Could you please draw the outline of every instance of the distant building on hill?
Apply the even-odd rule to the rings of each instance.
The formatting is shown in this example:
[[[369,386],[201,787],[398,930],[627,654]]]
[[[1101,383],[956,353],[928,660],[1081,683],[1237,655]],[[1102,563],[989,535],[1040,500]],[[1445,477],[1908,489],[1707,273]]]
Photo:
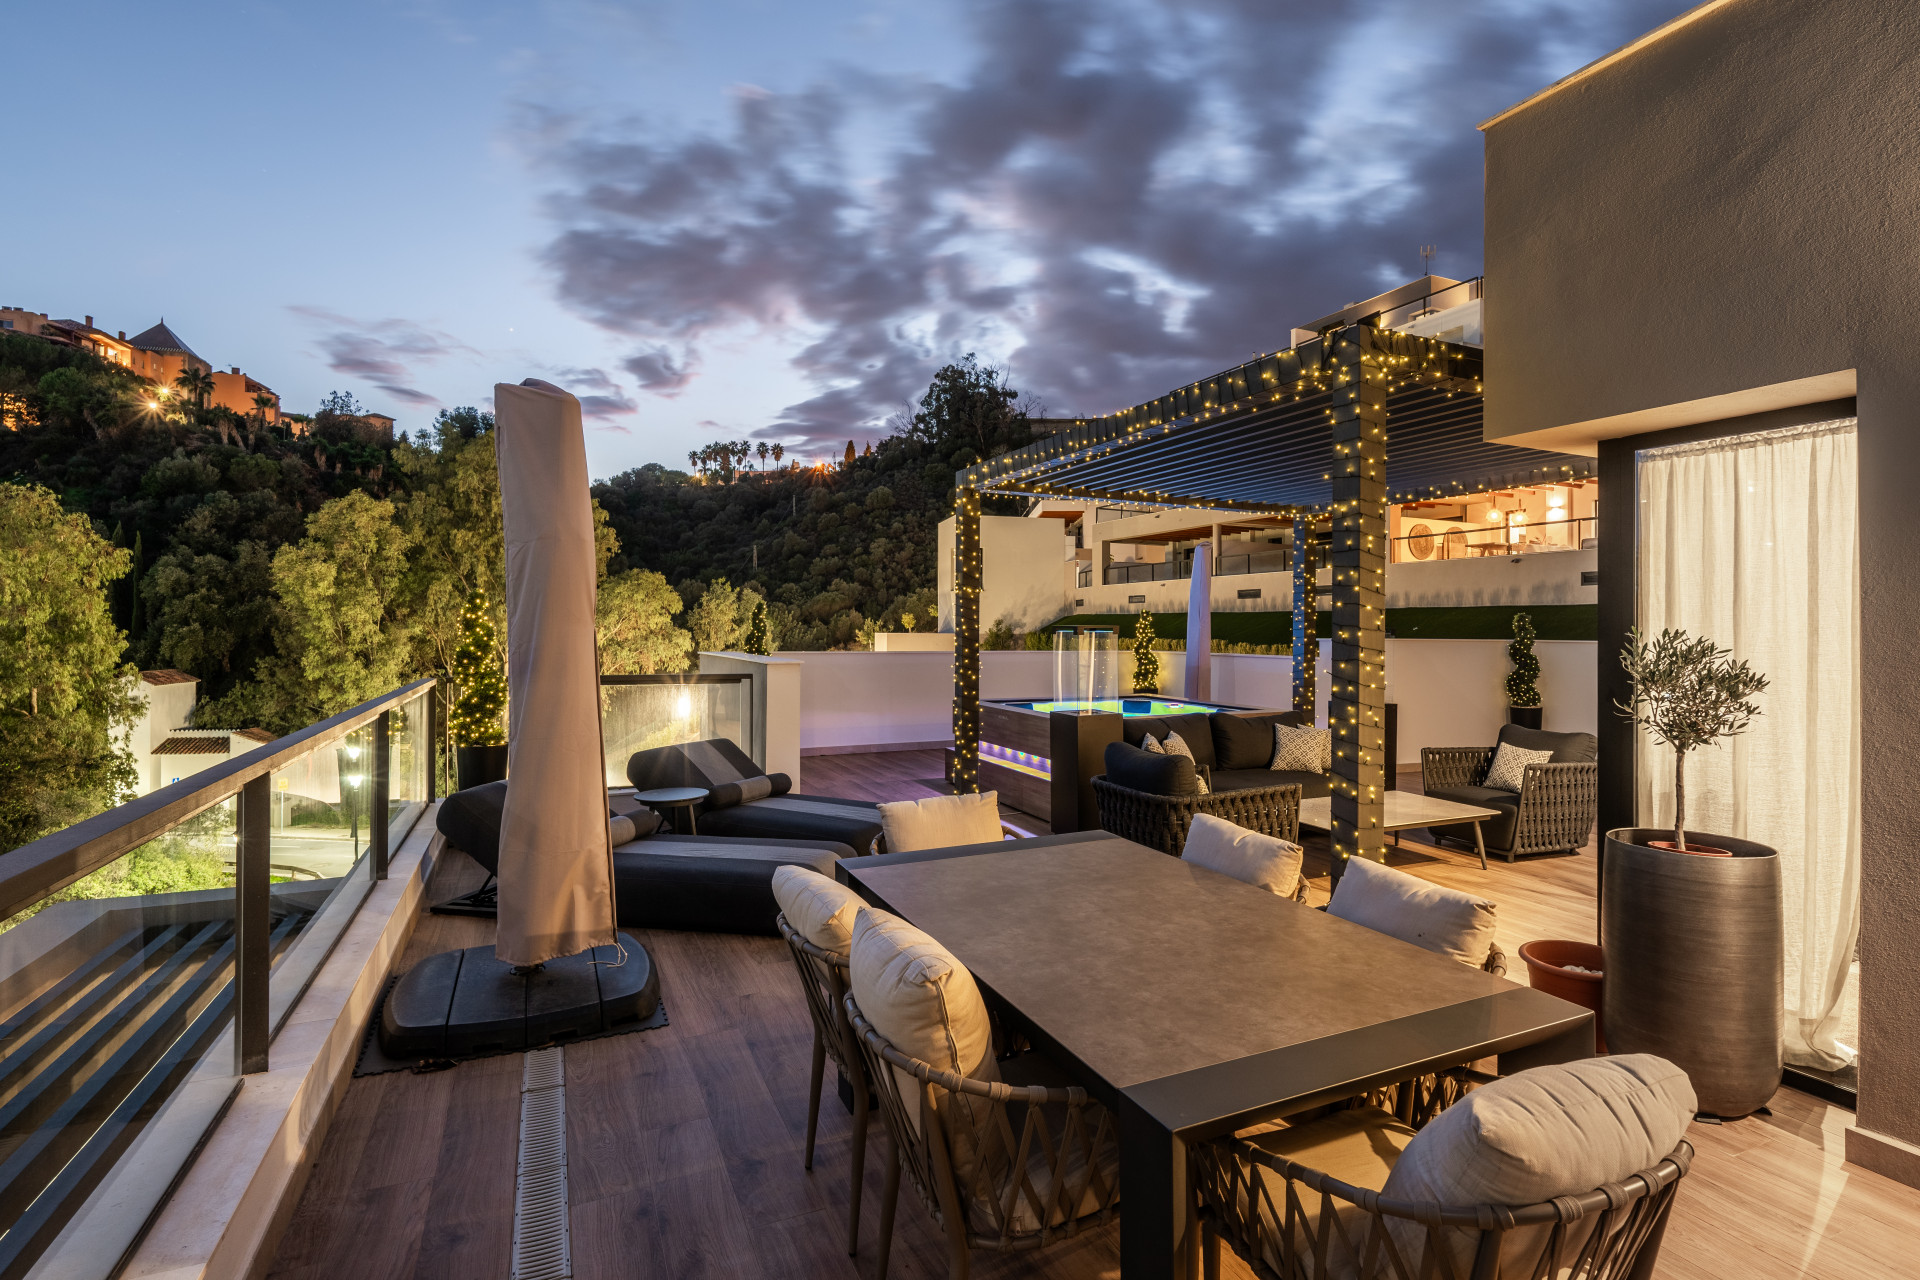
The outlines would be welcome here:
[[[163,386],[170,386],[185,369],[192,367],[208,373],[212,372],[212,365],[189,348],[166,324],[163,320],[129,340],[134,352],[132,368],[135,373]]]
[[[238,366],[234,366],[228,371],[213,370],[214,390],[210,398],[210,404],[227,408],[248,418],[252,418],[260,411],[255,399],[262,395],[269,397],[273,404],[265,410],[265,420],[269,425],[281,423],[279,396],[264,384],[242,373]]]
[[[271,388],[232,365],[227,371],[217,370],[183,341],[163,320],[129,340],[124,330],[113,333],[95,327],[92,315],[80,320],[49,318],[48,314],[11,306],[0,306],[0,333],[17,333],[84,350],[122,367],[162,387],[172,387],[182,371],[192,366],[211,375],[214,386],[207,402],[251,419],[262,412],[255,399],[263,394],[272,401],[264,416],[269,425],[283,424],[279,397]],[[392,419],[370,414],[384,422],[387,435],[391,436]]]

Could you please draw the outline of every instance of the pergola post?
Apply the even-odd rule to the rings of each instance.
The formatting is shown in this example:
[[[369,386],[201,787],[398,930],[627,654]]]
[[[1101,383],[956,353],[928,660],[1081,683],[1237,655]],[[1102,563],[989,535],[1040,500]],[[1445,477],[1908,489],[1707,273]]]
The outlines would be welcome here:
[[[954,540],[954,632],[953,669],[954,689],[952,719],[954,750],[951,784],[957,794],[977,793],[980,721],[980,596],[982,587],[981,502],[978,489],[965,486],[956,489]]]
[[[1350,856],[1382,859],[1384,848],[1382,822],[1387,781],[1384,758],[1384,629],[1386,536],[1387,370],[1377,331],[1367,326],[1350,326],[1329,337],[1342,376],[1332,390],[1331,545],[1332,587],[1332,682],[1329,698],[1329,722],[1333,735],[1332,823],[1333,880],[1337,883]]]
[[[1311,516],[1298,514],[1294,517],[1292,551],[1293,591],[1291,613],[1293,709],[1311,722],[1315,714],[1317,698],[1317,579],[1318,565],[1314,550]]]

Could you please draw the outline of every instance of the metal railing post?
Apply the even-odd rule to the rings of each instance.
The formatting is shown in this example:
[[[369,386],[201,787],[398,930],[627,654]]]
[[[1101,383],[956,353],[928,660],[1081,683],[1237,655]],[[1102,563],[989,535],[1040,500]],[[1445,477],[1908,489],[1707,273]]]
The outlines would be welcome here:
[[[239,793],[236,862],[236,978],[235,1024],[236,1066],[240,1074],[263,1072],[268,1069],[270,949],[271,819],[272,814],[271,775],[263,774],[245,783]]]
[[[371,796],[369,806],[369,850],[372,878],[376,881],[388,879],[390,812],[390,756],[389,733],[391,712],[382,711],[372,724]]]

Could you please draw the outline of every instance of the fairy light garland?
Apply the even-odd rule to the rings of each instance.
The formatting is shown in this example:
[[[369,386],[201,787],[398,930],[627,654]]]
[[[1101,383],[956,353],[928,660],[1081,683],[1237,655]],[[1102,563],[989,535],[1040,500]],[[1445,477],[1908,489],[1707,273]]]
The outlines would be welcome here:
[[[983,568],[981,546],[981,499],[979,489],[962,486],[956,490],[954,530],[954,692],[952,704],[954,755],[951,784],[958,795],[978,792],[980,730],[980,600]]]
[[[508,687],[502,668],[490,601],[485,591],[477,588],[466,598],[460,617],[460,640],[448,667],[459,693],[449,713],[449,730],[456,746],[503,746],[507,740],[504,724]]]

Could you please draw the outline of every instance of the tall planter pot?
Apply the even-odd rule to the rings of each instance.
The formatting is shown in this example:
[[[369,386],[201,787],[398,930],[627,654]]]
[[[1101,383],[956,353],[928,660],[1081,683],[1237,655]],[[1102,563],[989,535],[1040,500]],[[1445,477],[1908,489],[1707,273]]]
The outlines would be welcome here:
[[[1544,709],[1542,705],[1533,706],[1509,706],[1509,722],[1514,725],[1535,730],[1542,729]]]
[[[1783,991],[1784,927],[1779,859],[1775,849],[1749,841],[1689,831],[1689,840],[1728,850],[1730,857],[1688,854],[1650,847],[1650,841],[1671,838],[1670,830],[1625,828],[1607,832],[1602,882],[1601,942],[1607,960],[1602,1006],[1608,1046],[1612,1053],[1650,1053],[1669,1059],[1689,1074],[1703,1115],[1742,1117],[1767,1104],[1782,1078],[1781,1012]]]
[[[508,747],[504,744],[496,746],[476,746],[458,745],[455,749],[457,790],[463,790],[486,783],[504,779],[507,773]]]

